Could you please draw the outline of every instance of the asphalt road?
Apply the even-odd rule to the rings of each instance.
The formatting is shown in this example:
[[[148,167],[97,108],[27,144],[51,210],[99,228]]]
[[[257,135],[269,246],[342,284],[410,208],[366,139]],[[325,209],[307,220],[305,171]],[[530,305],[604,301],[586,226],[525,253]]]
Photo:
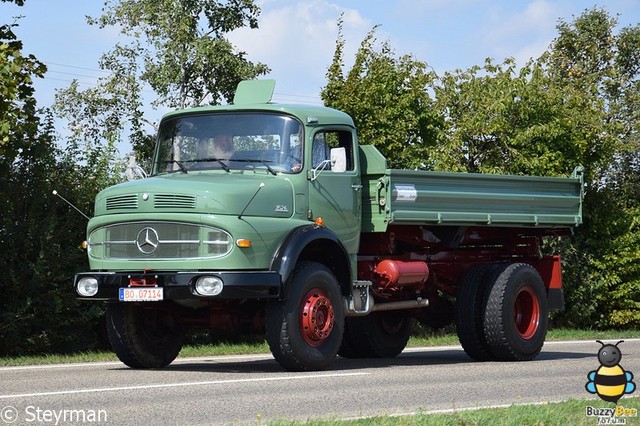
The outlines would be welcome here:
[[[0,423],[27,424],[178,424],[182,425],[213,424],[263,424],[274,419],[347,418],[380,415],[393,415],[488,406],[519,404],[593,397],[584,390],[588,372],[599,367],[597,355],[600,345],[594,341],[578,342],[548,342],[535,361],[512,363],[479,363],[471,361],[458,346],[406,349],[398,358],[383,360],[353,360],[338,358],[325,372],[293,373],[285,371],[269,356],[238,356],[179,359],[163,370],[132,370],[119,363],[90,363],[67,365],[12,367],[0,368]],[[636,375],[636,385],[640,376],[640,339],[629,339],[620,345],[623,355],[620,366]]]

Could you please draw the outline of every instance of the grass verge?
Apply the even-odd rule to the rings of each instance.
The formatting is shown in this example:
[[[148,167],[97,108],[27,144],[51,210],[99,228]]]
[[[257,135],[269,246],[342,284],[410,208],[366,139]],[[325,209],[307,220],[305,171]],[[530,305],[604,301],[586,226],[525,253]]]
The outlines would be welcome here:
[[[634,417],[630,411],[627,416],[603,417],[604,421],[598,422],[598,416],[587,416],[587,408],[617,408],[612,404],[599,400],[575,399],[564,402],[537,404],[533,405],[514,405],[507,407],[466,410],[455,410],[449,413],[423,412],[405,416],[382,416],[350,420],[309,420],[305,422],[283,421],[268,422],[270,426],[291,426],[296,425],[319,426],[366,426],[370,425],[381,426],[480,426],[484,425],[499,426],[591,426],[599,424],[640,424],[640,400],[636,397],[620,399],[618,406],[630,410],[636,410]]]

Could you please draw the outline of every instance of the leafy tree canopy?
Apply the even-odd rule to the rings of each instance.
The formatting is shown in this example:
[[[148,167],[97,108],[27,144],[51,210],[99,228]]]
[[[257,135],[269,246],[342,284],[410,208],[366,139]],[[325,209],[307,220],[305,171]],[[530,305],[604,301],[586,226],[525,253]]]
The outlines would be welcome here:
[[[47,68],[32,55],[26,55],[22,54],[23,44],[12,31],[16,24],[5,24],[0,26],[0,158],[9,162],[19,154],[20,150],[28,148],[30,143],[29,132],[34,132],[38,122],[35,112],[36,102],[33,96],[34,90],[32,85],[34,77],[43,77]]]
[[[234,0],[222,3],[203,0],[106,0],[101,17],[88,18],[88,23],[102,27],[116,26],[126,38],[101,57],[100,67],[111,72],[109,76],[100,80],[96,87],[81,91],[75,83],[58,93],[54,109],[58,115],[68,120],[75,140],[82,139],[88,144],[118,142],[127,133],[140,163],[145,164],[152,154],[155,123],[145,118],[146,93],[151,89],[157,96],[151,105],[172,108],[180,108],[205,104],[216,104],[231,100],[238,81],[254,78],[269,71],[266,65],[249,61],[244,52],[237,51],[225,37],[226,32],[245,26],[256,28],[259,9],[252,0]]]
[[[104,164],[103,150],[94,151],[92,156],[85,156],[81,166],[74,150],[62,151],[58,148],[51,113],[37,108],[33,79],[44,76],[46,67],[33,56],[24,53],[23,44],[15,35],[15,23],[0,26],[0,197],[0,245],[2,252],[0,259],[0,355],[15,355],[85,350],[98,345],[94,327],[100,314],[101,307],[86,308],[78,303],[69,282],[74,273],[86,267],[86,253],[80,249],[79,244],[84,235],[86,224],[66,205],[52,195],[52,190],[57,189],[79,206],[81,210],[90,212],[97,186],[101,188],[114,181],[101,181],[96,169],[109,173]]]
[[[252,79],[269,71],[265,64],[254,64],[246,59],[244,52],[238,52],[225,37],[226,33],[245,26],[257,29],[260,9],[252,0],[234,0],[223,3],[204,0],[106,0],[101,18],[89,18],[89,23],[101,26],[118,26],[122,34],[134,39],[132,46],[138,54],[142,70],[140,80],[149,85],[159,96],[155,104],[175,108],[180,108],[208,103],[215,104],[232,99],[237,83],[243,79]],[[138,43],[140,39],[145,43]]]
[[[433,101],[426,90],[434,81],[435,73],[425,64],[408,55],[396,58],[388,42],[383,43],[380,50],[376,50],[375,27],[363,40],[357,53],[353,67],[347,73],[343,71],[343,54],[344,40],[342,36],[342,18],[338,21],[339,34],[333,61],[327,73],[327,84],[321,94],[326,105],[345,111],[351,115],[357,126],[361,143],[375,145],[387,158],[391,167],[424,168],[428,147],[434,144],[438,137],[438,132],[442,126],[441,119],[433,108]]]
[[[558,26],[559,34],[549,51],[540,59],[555,84],[572,93],[580,93],[585,111],[598,111],[598,120],[594,121],[590,113],[583,113],[584,118],[577,124],[589,119],[592,123],[592,130],[586,142],[586,158],[593,166],[584,208],[584,226],[580,228],[565,257],[567,266],[567,303],[569,308],[563,318],[569,323],[583,326],[618,327],[640,327],[640,260],[638,223],[640,223],[640,103],[640,25],[630,26],[617,30],[617,20],[601,9],[594,8],[586,11],[571,22],[561,21]]]

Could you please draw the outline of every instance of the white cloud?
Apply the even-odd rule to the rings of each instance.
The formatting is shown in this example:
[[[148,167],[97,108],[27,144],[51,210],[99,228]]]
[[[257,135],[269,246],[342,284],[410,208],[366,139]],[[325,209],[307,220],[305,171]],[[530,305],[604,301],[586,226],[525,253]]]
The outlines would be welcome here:
[[[522,65],[531,58],[536,59],[547,49],[555,34],[555,28],[559,14],[558,10],[552,2],[545,0],[536,0],[528,3],[525,9],[519,12],[506,11],[501,9],[495,9],[489,17],[487,25],[482,28],[482,43],[490,48],[490,55],[499,61],[507,57],[514,57],[518,63]]]
[[[326,0],[315,0],[306,2],[272,2],[267,9],[264,5],[259,20],[259,29],[255,30],[244,28],[235,31],[229,35],[230,41],[240,50],[246,52],[249,59],[267,64],[273,70],[268,77],[277,79],[276,94],[277,100],[320,103],[319,93],[326,80],[325,75],[333,57],[337,35],[337,18],[343,13],[343,29],[348,48],[344,57],[353,56],[351,49],[355,50],[366,33],[372,25],[355,10],[341,7]]]

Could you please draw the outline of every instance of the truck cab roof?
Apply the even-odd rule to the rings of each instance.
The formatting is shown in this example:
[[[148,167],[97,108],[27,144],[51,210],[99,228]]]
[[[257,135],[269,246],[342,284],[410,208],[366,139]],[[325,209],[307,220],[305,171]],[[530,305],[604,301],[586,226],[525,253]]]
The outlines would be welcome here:
[[[176,116],[192,114],[220,113],[246,111],[258,111],[289,114],[296,117],[307,126],[324,125],[328,124],[355,127],[352,118],[347,114],[341,111],[323,106],[317,105],[283,104],[271,102],[275,80],[248,80],[240,83],[232,104],[225,105],[203,106],[178,110],[167,113],[162,117],[163,121]]]

